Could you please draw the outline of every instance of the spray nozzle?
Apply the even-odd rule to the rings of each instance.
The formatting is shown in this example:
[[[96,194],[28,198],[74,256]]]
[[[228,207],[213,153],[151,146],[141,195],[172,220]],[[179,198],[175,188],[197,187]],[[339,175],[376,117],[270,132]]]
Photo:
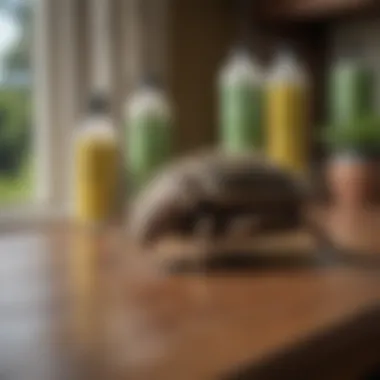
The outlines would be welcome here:
[[[285,61],[292,61],[295,59],[295,55],[294,51],[291,46],[288,45],[290,44],[282,43],[279,48],[277,53],[277,57]]]
[[[241,57],[245,58],[246,57],[250,57],[251,55],[249,47],[245,43],[241,42],[239,42],[232,48],[230,52],[230,56],[235,57]]]
[[[162,83],[161,81],[156,75],[152,74],[148,74],[144,76],[143,76],[139,83],[140,87],[145,87],[157,89],[162,87]]]
[[[96,93],[91,96],[88,104],[88,108],[91,114],[103,114],[108,113],[110,109],[110,105],[108,97],[105,94],[101,93]]]

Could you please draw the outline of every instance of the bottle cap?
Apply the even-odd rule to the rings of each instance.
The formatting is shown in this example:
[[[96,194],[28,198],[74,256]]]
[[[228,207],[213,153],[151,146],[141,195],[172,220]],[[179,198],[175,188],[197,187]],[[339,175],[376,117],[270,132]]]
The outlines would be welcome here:
[[[94,93],[90,98],[88,105],[88,109],[90,113],[95,114],[105,114],[109,112],[110,110],[110,105],[108,97],[105,94],[101,93]]]
[[[250,56],[250,50],[247,44],[243,41],[239,41],[233,46],[230,52],[230,55],[233,56]]]
[[[162,86],[162,81],[157,77],[159,76],[149,73],[151,74],[147,74],[142,77],[139,83],[139,87],[157,88],[161,88]]]
[[[288,58],[289,57],[293,57],[294,53],[293,46],[292,48],[291,44],[286,41],[281,41],[278,47],[277,52],[277,57],[284,57]]]

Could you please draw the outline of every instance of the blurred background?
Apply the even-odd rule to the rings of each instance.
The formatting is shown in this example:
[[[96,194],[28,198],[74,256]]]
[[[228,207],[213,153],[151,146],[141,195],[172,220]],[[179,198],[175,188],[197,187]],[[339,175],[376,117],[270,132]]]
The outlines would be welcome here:
[[[106,9],[109,19],[109,27],[104,31],[93,23],[94,3],[85,0],[69,1],[59,5],[52,1],[45,5],[43,0],[3,0],[0,5],[1,17],[1,135],[0,200],[3,209],[16,208],[22,204],[49,203],[56,212],[70,202],[70,162],[71,137],[84,114],[89,95],[98,83],[106,80],[112,103],[113,118],[121,136],[125,135],[124,108],[129,96],[146,73],[153,73],[160,78],[172,102],[176,126],[173,130],[174,150],[181,154],[206,146],[214,145],[219,141],[217,76],[233,46],[243,41],[266,72],[272,64],[280,46],[287,45],[308,74],[310,116],[305,127],[313,141],[306,141],[310,166],[321,161],[328,149],[320,142],[320,129],[330,123],[329,109],[331,105],[329,75],[343,58],[356,65],[364,65],[372,70],[375,92],[372,98],[378,103],[379,59],[376,47],[376,36],[380,33],[375,19],[376,7],[369,0],[340,2],[306,1],[243,2],[236,4],[232,1],[178,2],[110,1]],[[100,60],[97,45],[97,33],[102,34]]]
[[[170,106],[170,153],[163,159],[165,163],[201,149],[220,146],[239,151],[263,150],[281,166],[311,179],[318,192],[330,194],[334,203],[352,211],[339,219],[321,218],[324,229],[346,228],[342,236],[352,244],[370,242],[370,248],[380,252],[378,199],[380,158],[380,47],[380,3],[375,0],[41,0],[0,0],[0,378],[19,380],[71,379],[61,348],[51,337],[61,328],[66,298],[60,294],[68,285],[65,258],[71,253],[77,258],[72,269],[78,276],[74,295],[80,295],[79,308],[85,329],[93,328],[92,317],[102,315],[86,304],[93,294],[106,294],[109,277],[98,282],[98,273],[107,269],[109,251],[127,252],[124,228],[116,242],[95,233],[90,227],[75,245],[82,230],[67,216],[82,218],[92,227],[106,226],[115,207],[123,210],[129,182],[116,190],[115,152],[125,156],[124,167],[133,161],[146,176],[169,150],[143,143],[130,161],[127,154],[144,139],[161,142],[159,133],[131,138],[129,125],[145,122],[130,119],[129,106],[140,89],[154,82]],[[367,373],[378,365],[378,307],[380,298],[378,274],[361,269],[317,271],[312,268],[290,272],[256,272],[251,277],[238,273],[215,281],[202,273],[198,278],[162,276],[150,261],[133,263],[116,288],[139,289],[141,277],[149,282],[148,290],[130,298],[150,304],[142,311],[149,317],[157,292],[181,306],[158,313],[160,335],[190,316],[193,329],[178,332],[183,351],[179,351],[180,360],[167,368],[173,379],[181,379],[182,368],[187,368],[189,380],[230,363],[231,368],[253,351],[256,364],[266,354],[317,331],[327,332],[333,323],[358,323],[326,341],[340,356],[303,368],[297,378],[308,378],[315,368],[338,371],[334,379],[365,379],[347,371],[348,363]],[[140,368],[145,366],[145,355],[153,345],[153,357],[161,348],[161,341],[144,324],[139,325],[139,310],[120,323],[131,323],[118,352],[140,356]],[[353,347],[347,356],[343,346],[353,336],[352,344],[363,343],[363,358],[354,361],[362,350]],[[98,133],[106,124],[112,147],[98,142]],[[352,321],[357,312],[374,311],[370,320]],[[299,352],[313,358],[302,346],[288,367],[299,367]],[[216,342],[215,353],[215,362],[207,357],[210,342]],[[83,136],[92,143],[78,148],[78,157],[73,152]],[[191,299],[197,298],[197,313],[187,312]],[[236,90],[232,77],[252,88]],[[76,190],[83,205],[73,214]],[[83,167],[82,178],[73,176],[77,167]],[[98,174],[89,179],[89,167]],[[59,219],[58,228],[49,222]],[[335,350],[334,341],[344,344]],[[94,155],[85,156],[95,146]],[[100,93],[106,98],[91,98]],[[218,344],[231,341],[236,345]]]

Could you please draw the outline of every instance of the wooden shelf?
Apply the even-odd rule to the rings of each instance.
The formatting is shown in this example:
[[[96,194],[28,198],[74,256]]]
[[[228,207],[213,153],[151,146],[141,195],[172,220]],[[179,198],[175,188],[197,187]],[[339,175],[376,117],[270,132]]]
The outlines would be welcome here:
[[[317,20],[335,18],[339,18],[343,16],[350,16],[364,13],[375,10],[380,11],[380,4],[375,0],[270,0],[272,1],[263,2],[261,6],[264,17],[273,20],[285,21],[308,20]]]

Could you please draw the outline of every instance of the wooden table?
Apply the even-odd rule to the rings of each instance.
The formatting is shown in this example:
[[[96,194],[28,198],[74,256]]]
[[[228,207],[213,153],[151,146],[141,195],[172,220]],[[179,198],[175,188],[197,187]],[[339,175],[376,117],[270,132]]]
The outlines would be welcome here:
[[[130,260],[125,268],[118,265],[104,270],[97,291],[103,303],[96,315],[106,312],[113,318],[109,341],[96,340],[103,350],[106,367],[100,366],[101,360],[91,360],[90,364],[101,379],[158,379],[172,380],[215,379],[358,379],[380,363],[380,277],[376,266],[333,265],[329,267],[291,268],[249,272],[222,272],[212,275],[193,274],[165,276],[146,260],[142,262]],[[72,240],[78,236],[78,231],[49,228],[42,231],[9,234],[0,236],[0,378],[20,380],[75,379],[75,367],[70,357],[74,344],[67,336],[68,306],[66,289],[68,268],[66,258],[73,249]],[[373,252],[380,248],[380,212],[361,211],[352,216],[329,211],[321,219],[337,241],[356,251],[366,250]],[[100,367],[109,373],[100,372]]]

